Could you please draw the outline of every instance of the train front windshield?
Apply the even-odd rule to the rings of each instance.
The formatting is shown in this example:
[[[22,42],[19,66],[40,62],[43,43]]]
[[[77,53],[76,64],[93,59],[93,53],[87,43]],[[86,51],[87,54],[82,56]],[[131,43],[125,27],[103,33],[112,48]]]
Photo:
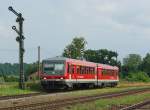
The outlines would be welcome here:
[[[43,63],[43,69],[44,73],[45,73],[49,75],[60,75],[64,74],[64,63],[60,62],[46,62],[48,63]]]

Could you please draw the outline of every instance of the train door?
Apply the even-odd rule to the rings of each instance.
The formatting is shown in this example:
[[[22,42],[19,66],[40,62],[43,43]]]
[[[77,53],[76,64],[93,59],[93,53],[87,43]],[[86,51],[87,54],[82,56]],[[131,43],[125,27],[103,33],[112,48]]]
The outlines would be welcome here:
[[[96,78],[97,82],[97,87],[99,84],[99,82],[101,78],[101,74],[102,68],[98,66],[97,67],[97,72],[96,76],[97,80]]]
[[[73,78],[75,84],[77,80],[77,67],[78,66],[74,65],[74,69]]]
[[[67,70],[66,79],[68,80],[67,84],[69,88],[72,88],[73,86],[73,82],[74,84],[76,80],[75,73],[75,65],[69,62],[67,62]]]
[[[76,66],[72,64],[70,66],[71,71],[70,69],[69,75],[69,79],[73,81],[73,82],[76,81]]]

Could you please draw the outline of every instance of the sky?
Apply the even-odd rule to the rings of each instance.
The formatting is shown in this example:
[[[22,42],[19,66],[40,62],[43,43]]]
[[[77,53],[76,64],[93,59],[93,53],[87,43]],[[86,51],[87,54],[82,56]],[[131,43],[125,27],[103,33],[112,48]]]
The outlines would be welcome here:
[[[17,35],[11,28],[12,25],[19,26],[15,21],[16,17],[12,12],[8,11],[8,7],[11,6],[18,12],[22,13],[25,20],[24,23],[25,49],[25,54],[24,61],[28,63],[35,62],[37,59],[37,47],[40,46],[41,48],[41,59],[43,59],[61,55],[65,46],[69,44],[75,36],[81,36],[85,38],[88,44],[87,43],[86,49],[106,49],[116,51],[119,55],[120,60],[128,55],[132,53],[139,54],[143,57],[150,51],[150,5],[150,0],[0,0],[0,59],[0,63],[10,62],[14,63],[18,62],[18,44],[15,39]]]

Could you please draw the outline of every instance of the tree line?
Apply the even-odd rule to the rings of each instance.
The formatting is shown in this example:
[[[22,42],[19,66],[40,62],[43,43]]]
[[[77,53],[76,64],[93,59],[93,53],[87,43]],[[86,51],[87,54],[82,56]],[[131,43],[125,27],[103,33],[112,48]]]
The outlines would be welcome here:
[[[10,63],[0,63],[0,83],[1,81],[1,77],[5,82],[18,81],[19,79],[19,64],[17,63],[12,64]],[[26,79],[27,81],[27,77],[31,74],[37,71],[37,68],[38,66],[36,62],[35,63],[31,63],[31,64],[24,63],[25,80]]]
[[[148,81],[150,80],[149,76],[150,78],[150,53],[147,53],[145,57],[143,58],[138,54],[129,54],[127,57],[123,58],[123,63],[121,67],[121,77],[125,79],[132,80],[137,80]]]
[[[83,38],[85,37],[75,37],[70,44],[69,44],[65,47],[63,52],[61,56],[69,58],[71,58],[89,61],[98,63],[107,64],[114,66],[118,66],[120,71],[120,76],[123,80],[124,79],[131,81],[150,81],[149,76],[150,78],[150,53],[147,53],[145,57],[143,58],[138,54],[130,54],[124,58],[122,63],[118,60],[118,56],[119,54],[115,51],[110,50],[106,49],[96,49],[98,50],[92,49],[86,49],[87,41]],[[4,78],[7,76],[12,75],[10,76],[16,75],[14,76],[19,76],[19,64],[15,63],[16,64],[4,63],[5,64],[0,63],[0,76],[4,76]],[[24,64],[25,74],[26,77],[35,72],[36,72],[38,67],[36,62],[34,63],[28,64],[26,63]]]

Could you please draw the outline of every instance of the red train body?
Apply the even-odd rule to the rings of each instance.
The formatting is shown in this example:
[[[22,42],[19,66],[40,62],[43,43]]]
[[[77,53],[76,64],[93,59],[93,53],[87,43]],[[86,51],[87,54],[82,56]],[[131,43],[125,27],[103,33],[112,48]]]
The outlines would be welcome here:
[[[42,66],[42,71],[43,71],[41,75],[41,84],[43,88],[48,89],[60,89],[78,87],[93,87],[98,86],[96,87],[108,86],[112,86],[112,87],[116,86],[119,80],[118,71],[119,71],[118,67],[114,66],[107,65],[101,64],[85,61],[67,58],[61,57],[54,57],[56,58],[52,58],[44,60],[43,59]]]

